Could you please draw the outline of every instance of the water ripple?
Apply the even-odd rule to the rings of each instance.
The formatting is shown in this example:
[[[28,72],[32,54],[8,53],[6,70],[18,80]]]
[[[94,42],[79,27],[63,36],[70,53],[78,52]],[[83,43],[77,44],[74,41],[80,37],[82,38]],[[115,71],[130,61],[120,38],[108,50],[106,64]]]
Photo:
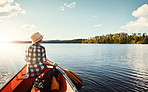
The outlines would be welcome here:
[[[139,91],[148,91],[148,73],[146,71],[140,72],[141,71],[126,68],[112,67],[113,66],[108,67],[104,66],[99,68],[97,66],[94,72],[90,71],[93,69],[87,70],[88,69],[82,70],[86,73],[84,74],[83,75],[83,79],[86,79],[84,84],[86,87],[85,91],[89,91],[89,89],[86,89],[90,86],[92,89],[93,91],[93,86],[98,87],[97,90],[101,90],[103,92],[107,91],[120,92],[125,92],[129,91],[133,92],[134,90],[134,92]],[[103,88],[104,90],[101,89]],[[105,88],[107,89],[104,89]]]

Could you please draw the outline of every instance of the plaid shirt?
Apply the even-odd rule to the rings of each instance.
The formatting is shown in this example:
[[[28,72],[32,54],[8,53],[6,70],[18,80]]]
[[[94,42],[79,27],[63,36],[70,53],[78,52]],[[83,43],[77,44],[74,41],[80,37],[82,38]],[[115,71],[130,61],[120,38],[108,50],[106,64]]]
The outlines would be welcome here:
[[[46,52],[44,47],[40,45],[39,45],[34,44],[30,46],[26,49],[25,54],[25,60],[27,63],[27,71],[26,76],[29,77],[35,77],[39,76],[42,69],[46,67],[48,67],[41,62],[47,61],[46,58]]]

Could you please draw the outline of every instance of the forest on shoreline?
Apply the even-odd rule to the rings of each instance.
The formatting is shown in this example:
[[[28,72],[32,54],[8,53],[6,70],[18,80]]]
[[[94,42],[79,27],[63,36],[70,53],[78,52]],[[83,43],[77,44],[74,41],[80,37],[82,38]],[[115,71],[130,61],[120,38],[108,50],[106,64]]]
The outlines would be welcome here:
[[[82,43],[97,44],[148,44],[148,35],[145,33],[133,33],[130,35],[127,34],[129,33],[117,33],[115,34],[110,34],[98,36],[93,37],[88,39],[82,40]]]

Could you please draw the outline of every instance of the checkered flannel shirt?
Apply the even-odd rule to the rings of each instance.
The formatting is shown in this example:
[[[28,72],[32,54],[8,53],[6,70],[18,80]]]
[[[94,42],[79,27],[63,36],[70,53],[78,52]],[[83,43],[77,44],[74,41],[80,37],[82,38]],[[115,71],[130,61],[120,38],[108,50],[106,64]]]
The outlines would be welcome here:
[[[26,76],[29,77],[36,77],[40,75],[41,70],[45,68],[46,67],[48,67],[41,62],[47,61],[46,58],[46,52],[44,47],[40,45],[36,45],[34,44],[30,46],[26,49],[25,54],[25,60],[27,63],[27,71]]]

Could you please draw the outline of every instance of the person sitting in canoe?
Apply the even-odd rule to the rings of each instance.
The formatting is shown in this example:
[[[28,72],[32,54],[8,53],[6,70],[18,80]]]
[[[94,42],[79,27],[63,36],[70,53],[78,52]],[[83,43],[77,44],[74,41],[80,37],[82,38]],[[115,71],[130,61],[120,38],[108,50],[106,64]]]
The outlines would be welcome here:
[[[37,77],[40,75],[41,71],[42,70],[46,67],[48,66],[46,65],[52,66],[56,66],[59,64],[55,63],[51,63],[47,61],[46,56],[46,52],[45,47],[40,44],[43,40],[43,35],[42,35],[38,32],[34,33],[31,37],[32,41],[32,45],[27,48],[25,52],[25,60],[27,64],[27,68],[26,77],[30,78]]]

